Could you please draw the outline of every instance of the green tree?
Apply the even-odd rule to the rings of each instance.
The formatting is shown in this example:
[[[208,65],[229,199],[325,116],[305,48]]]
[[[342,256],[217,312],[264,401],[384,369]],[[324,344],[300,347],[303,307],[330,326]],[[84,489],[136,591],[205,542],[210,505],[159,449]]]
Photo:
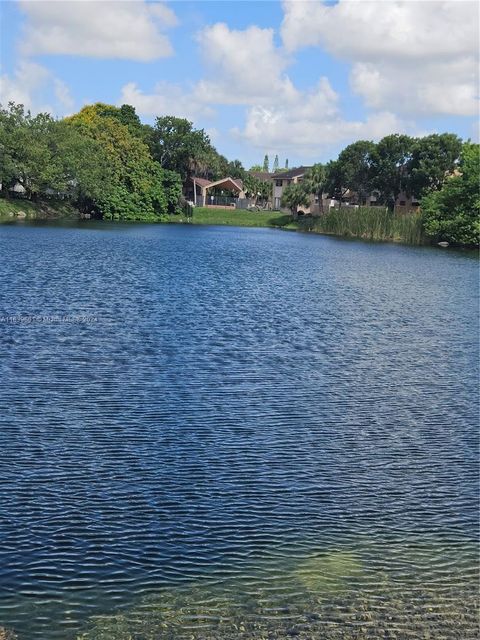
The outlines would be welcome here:
[[[262,170],[265,172],[269,172],[269,157],[267,153],[264,158],[263,166]]]
[[[244,189],[246,194],[248,198],[254,198],[254,204],[256,204],[258,198],[261,194],[261,180],[250,173],[247,173],[244,180]]]
[[[326,166],[320,163],[317,163],[308,170],[305,176],[305,187],[309,193],[313,193],[318,200],[320,210],[323,214],[323,195],[327,187],[327,181],[328,179]]]
[[[365,141],[361,140],[347,146],[340,154],[334,165],[331,166],[331,177],[329,181],[330,189],[341,199],[348,190],[353,192],[357,195],[359,203],[363,204],[367,195],[371,192],[372,174],[372,156],[375,150],[375,144],[370,141]]]
[[[412,155],[410,163],[410,191],[420,199],[430,191],[441,189],[446,176],[454,170],[458,163],[462,149],[462,140],[454,134],[445,133],[430,135],[416,140],[413,146]]]
[[[250,167],[249,171],[254,172],[262,172],[263,170],[263,169],[262,165],[258,164],[257,164]]]
[[[480,170],[480,145],[468,142],[463,144],[458,174],[446,178],[441,189],[427,194],[421,201],[421,208],[425,232],[430,236],[442,241],[447,241],[455,244],[476,245],[480,242],[480,186],[479,182]]]
[[[259,201],[264,205],[266,204],[271,196],[272,190],[272,184],[270,180],[263,180],[247,172],[243,181],[244,187],[247,197],[254,199],[254,205]]]
[[[193,128],[193,123],[185,119],[172,116],[165,116],[156,118],[156,123],[152,130],[149,143],[153,158],[164,168],[175,171],[180,175],[183,182],[193,175],[204,175],[208,172],[208,168],[217,153],[212,147],[209,137],[203,129],[197,130]]]
[[[293,218],[297,217],[298,208],[302,206],[307,207],[310,203],[310,196],[304,183],[290,183],[285,189],[282,196],[282,206],[290,208]]]
[[[61,184],[62,172],[61,158],[55,153],[52,143],[56,122],[49,114],[43,112],[33,117],[29,111],[25,112],[23,105],[9,103],[7,109],[0,109],[0,149],[2,157],[0,173],[1,181],[8,196],[8,189],[12,187],[18,182],[24,187],[27,197],[35,200],[40,193],[44,192],[48,189],[58,190]]]
[[[288,170],[289,166],[289,162],[288,157],[285,161],[285,170]]]
[[[104,117],[112,118],[116,120],[121,124],[127,126],[131,134],[142,139],[146,137],[148,128],[143,125],[133,106],[125,104],[119,107],[103,103],[95,103],[94,106],[96,112],[99,116]]]
[[[386,204],[390,210],[393,210],[398,195],[403,191],[411,193],[410,177],[409,173],[414,143],[413,139],[406,135],[394,134],[385,137],[376,145],[371,155],[371,186],[379,191],[380,201]]]
[[[181,207],[182,197],[182,185],[180,177],[178,173],[169,170],[163,169],[161,173],[162,177],[161,181],[165,196],[167,210],[169,214],[176,214],[181,213],[182,209]]]
[[[240,160],[237,159],[232,161],[228,162],[226,173],[227,176],[234,178],[239,178],[244,179],[246,173],[244,168]]]
[[[90,137],[82,135],[80,131],[65,121],[56,121],[47,114],[32,115],[24,110],[23,106],[11,103],[7,109],[0,109],[0,145],[3,161],[0,166],[0,180],[4,187],[4,192],[8,197],[8,189],[18,182],[26,188],[26,196],[33,199],[60,196],[69,198],[82,210],[91,210],[95,203],[105,192],[112,179],[111,164],[102,146]]]
[[[95,203],[100,201],[114,178],[111,164],[107,153],[99,142],[87,136],[82,135],[78,129],[65,121],[58,121],[51,137],[51,143],[54,155],[61,160],[62,174],[56,185],[56,189],[67,195],[81,211],[90,212],[97,208]]]
[[[90,138],[100,145],[108,159],[111,173],[108,181],[103,185],[103,189],[95,204],[103,216],[108,219],[131,220],[137,219],[146,220],[154,220],[160,218],[167,213],[167,201],[163,186],[164,175],[159,165],[151,158],[148,148],[142,141],[131,134],[129,128],[115,118],[106,116],[96,104],[82,108],[80,112],[66,120],[70,125],[77,128],[81,135]]]
[[[275,173],[279,171],[279,162],[278,153],[275,157],[273,165],[273,173]]]

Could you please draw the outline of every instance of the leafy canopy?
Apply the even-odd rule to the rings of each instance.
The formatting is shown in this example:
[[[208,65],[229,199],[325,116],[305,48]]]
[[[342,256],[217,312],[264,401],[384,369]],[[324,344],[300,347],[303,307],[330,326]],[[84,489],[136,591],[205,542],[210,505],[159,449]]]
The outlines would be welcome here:
[[[282,205],[289,208],[294,216],[296,215],[299,207],[303,206],[307,207],[310,203],[310,197],[308,188],[305,183],[290,183],[283,192],[282,199]]]
[[[109,179],[103,186],[103,190],[96,203],[98,208],[105,218],[120,220],[153,220],[167,213],[167,201],[162,183],[164,177],[161,168],[153,160],[145,143],[131,133],[129,127],[104,111],[104,105],[91,105],[84,108],[66,121],[84,136],[90,138],[100,145],[107,157],[111,172]]]
[[[468,142],[463,145],[460,161],[459,174],[446,178],[440,190],[430,192],[421,200],[421,207],[425,232],[438,240],[451,242],[456,244],[477,245],[480,240],[480,145]]]

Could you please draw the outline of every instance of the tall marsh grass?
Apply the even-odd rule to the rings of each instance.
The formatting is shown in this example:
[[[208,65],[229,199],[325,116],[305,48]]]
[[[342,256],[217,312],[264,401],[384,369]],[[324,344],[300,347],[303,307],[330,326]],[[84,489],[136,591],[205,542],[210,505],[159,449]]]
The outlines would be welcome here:
[[[331,209],[321,216],[305,221],[310,229],[314,231],[348,237],[353,237],[377,241],[394,241],[417,245],[422,244],[424,240],[421,217],[420,213],[410,213],[406,214],[392,213],[382,207],[361,207],[357,209],[348,207]]]

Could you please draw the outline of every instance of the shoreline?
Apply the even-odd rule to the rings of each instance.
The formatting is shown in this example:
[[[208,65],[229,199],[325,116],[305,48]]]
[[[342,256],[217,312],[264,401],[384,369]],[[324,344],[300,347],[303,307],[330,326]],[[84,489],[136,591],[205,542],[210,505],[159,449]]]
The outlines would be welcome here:
[[[205,226],[224,226],[258,228],[266,228],[305,233],[309,233],[347,240],[359,240],[368,242],[397,244],[409,246],[438,247],[438,242],[434,239],[422,238],[420,242],[411,242],[400,236],[389,236],[373,237],[372,233],[357,234],[351,231],[346,233],[336,233],[331,231],[315,228],[315,218],[308,218],[304,220],[293,220],[291,215],[278,211],[256,211],[232,209],[218,209],[196,208],[191,218],[186,217],[182,214],[171,214],[168,220],[155,220],[151,221],[90,219],[84,218],[80,211],[67,202],[34,202],[17,199],[10,200],[0,199],[0,224],[7,224],[22,221],[86,223],[93,222],[132,224],[171,224]],[[474,246],[449,244],[447,248],[472,250],[479,248]]]

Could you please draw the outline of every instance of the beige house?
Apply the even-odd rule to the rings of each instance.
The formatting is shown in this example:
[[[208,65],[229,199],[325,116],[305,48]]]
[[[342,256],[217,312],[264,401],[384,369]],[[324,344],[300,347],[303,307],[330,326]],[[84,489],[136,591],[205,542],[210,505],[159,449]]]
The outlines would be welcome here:
[[[289,211],[289,209],[282,206],[282,198],[285,188],[291,184],[297,184],[303,182],[305,175],[310,168],[306,165],[286,171],[283,171],[272,175],[271,179],[273,183],[272,199],[273,209]],[[299,209],[299,214],[314,215],[320,215],[321,212],[326,210],[335,204],[334,200],[324,195],[322,201],[323,207],[318,200],[318,197],[313,194],[310,197],[310,202],[309,206]]]

